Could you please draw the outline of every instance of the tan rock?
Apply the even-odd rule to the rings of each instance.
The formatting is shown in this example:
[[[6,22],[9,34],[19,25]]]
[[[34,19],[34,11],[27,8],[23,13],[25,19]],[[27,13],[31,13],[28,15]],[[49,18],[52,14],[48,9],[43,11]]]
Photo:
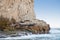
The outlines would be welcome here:
[[[18,22],[23,21],[24,23],[29,25],[30,24],[36,23],[34,24],[37,24],[29,28],[29,26],[23,27],[23,28],[32,30],[33,31],[36,33],[40,33],[49,31],[50,27],[49,26],[45,21],[36,19],[36,17],[34,13],[34,0],[0,0],[0,16],[6,17],[10,19],[10,21],[12,17],[13,18]],[[18,29],[20,25],[18,25],[17,27]],[[30,21],[25,21],[28,20]],[[19,22],[19,24],[20,24],[20,23]]]
[[[33,8],[34,7],[33,3],[34,5],[34,1],[32,0],[0,0],[0,16],[3,15],[4,17],[8,17],[10,20],[13,16],[14,19],[16,19],[16,21],[25,20],[30,20],[35,19],[35,16]]]
[[[25,26],[22,28],[30,31],[35,34],[38,33],[38,34],[45,33],[49,33],[50,27],[48,25],[43,27],[38,25],[33,25],[35,26]]]
[[[43,27],[43,31],[44,33],[48,33],[50,29],[50,28],[49,24],[46,24],[48,25]]]

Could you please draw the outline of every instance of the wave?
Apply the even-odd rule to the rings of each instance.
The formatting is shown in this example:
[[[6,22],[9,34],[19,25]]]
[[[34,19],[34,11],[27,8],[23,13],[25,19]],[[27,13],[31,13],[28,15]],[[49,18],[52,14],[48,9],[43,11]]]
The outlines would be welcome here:
[[[16,39],[17,40],[17,39],[21,39],[21,40],[60,40],[60,30],[59,29],[52,29],[50,30],[50,34],[31,34],[31,35],[20,36],[20,37],[7,37],[7,38],[4,38],[4,39]],[[3,39],[3,38],[2,39]]]

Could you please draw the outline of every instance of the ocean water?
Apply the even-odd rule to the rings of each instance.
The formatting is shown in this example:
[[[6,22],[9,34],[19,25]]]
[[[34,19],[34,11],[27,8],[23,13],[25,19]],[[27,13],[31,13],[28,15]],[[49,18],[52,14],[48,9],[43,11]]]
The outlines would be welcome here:
[[[26,36],[14,37],[10,37],[4,38],[0,38],[0,40],[60,40],[60,29],[58,28],[51,28],[50,33],[48,34],[36,34],[26,35],[28,36],[24,35]]]

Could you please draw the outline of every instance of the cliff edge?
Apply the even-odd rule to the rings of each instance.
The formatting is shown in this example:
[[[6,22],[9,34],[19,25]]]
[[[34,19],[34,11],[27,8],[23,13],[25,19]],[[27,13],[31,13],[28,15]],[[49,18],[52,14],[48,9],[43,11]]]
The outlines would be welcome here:
[[[48,25],[45,21],[36,19],[36,17],[34,11],[34,0],[0,0],[0,16],[3,16],[4,18],[8,18],[10,21],[13,17],[16,21],[16,23],[13,23],[9,25],[12,26],[16,28],[17,29],[23,29],[31,31],[33,33],[48,33],[50,29],[49,23]],[[15,25],[12,25],[13,24]]]

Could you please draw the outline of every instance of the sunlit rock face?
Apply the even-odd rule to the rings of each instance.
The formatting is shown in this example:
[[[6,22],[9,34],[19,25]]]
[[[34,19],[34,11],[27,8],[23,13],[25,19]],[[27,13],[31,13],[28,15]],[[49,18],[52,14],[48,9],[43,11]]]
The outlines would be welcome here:
[[[0,16],[6,17],[10,19],[12,18],[14,18],[16,21],[19,22],[19,24],[21,24],[22,26],[18,25],[19,27],[22,27],[23,25],[25,25],[23,29],[27,28],[28,31],[29,29],[35,32],[35,33],[41,33],[44,32],[47,33],[50,30],[50,26],[46,22],[42,20],[38,20],[38,19],[36,19],[35,13],[34,13],[34,0],[0,0]],[[21,24],[21,21],[23,21],[23,23]],[[32,24],[35,24],[35,25],[32,25]],[[29,25],[32,25],[31,27]],[[23,24],[23,25],[22,24]],[[30,28],[29,27],[30,27]]]
[[[0,15],[4,15],[2,16],[7,17],[10,19],[13,17],[15,19],[17,20],[15,21],[27,20],[31,20],[35,19],[35,16],[33,8],[34,7],[33,3],[34,5],[34,1],[32,0],[0,0]]]

